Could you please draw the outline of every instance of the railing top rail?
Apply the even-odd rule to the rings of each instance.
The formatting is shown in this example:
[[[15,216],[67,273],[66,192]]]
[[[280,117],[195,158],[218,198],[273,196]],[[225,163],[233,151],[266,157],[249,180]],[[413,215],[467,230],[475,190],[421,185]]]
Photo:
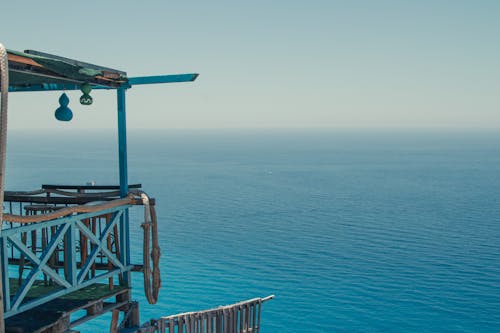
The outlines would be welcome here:
[[[41,189],[56,189],[89,190],[119,190],[121,186],[117,185],[70,185],[58,184],[60,185],[54,184],[43,184]],[[135,189],[142,188],[142,184],[130,184],[128,189]]]
[[[133,197],[126,197],[128,198],[118,199],[94,205],[84,205],[72,206],[66,207],[43,214],[37,215],[25,215],[3,214],[3,220],[8,222],[21,223],[21,224],[28,223],[43,222],[53,220],[62,217],[71,215],[75,213],[96,213],[107,209],[111,209],[116,208],[122,206],[132,205],[135,201]]]
[[[262,303],[272,299],[276,296],[272,295],[262,298],[256,298],[247,300],[232,304],[210,309],[199,311],[181,313],[173,315],[160,317],[163,320],[168,320],[177,319],[175,318],[191,315],[201,315],[205,313],[209,313],[222,311],[226,309],[236,308],[237,307],[249,304],[260,302]]]
[[[120,198],[119,186],[113,185],[102,185],[98,186],[88,185],[56,185],[44,184],[41,189],[30,191],[5,191],[4,194],[6,202],[24,202],[36,204],[50,204],[73,205],[83,205],[91,202],[116,200]],[[129,188],[130,193],[140,191],[142,184],[131,184]],[[150,198],[152,204],[154,205],[154,199]],[[139,201],[132,204],[141,204]]]

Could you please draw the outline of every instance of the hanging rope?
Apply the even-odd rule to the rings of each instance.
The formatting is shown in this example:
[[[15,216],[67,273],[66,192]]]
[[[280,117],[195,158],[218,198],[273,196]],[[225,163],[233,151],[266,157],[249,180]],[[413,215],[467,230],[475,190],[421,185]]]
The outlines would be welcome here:
[[[149,198],[147,194],[141,191],[134,191],[135,194],[140,194],[144,207],[144,222],[141,226],[143,229],[144,240],[143,244],[143,264],[144,286],[145,294],[149,304],[156,304],[161,284],[159,265],[160,256],[161,254],[158,239],[157,218],[154,206],[149,204]],[[152,261],[152,268],[151,265],[150,257]]]
[[[98,212],[107,209],[130,204],[134,204],[134,198],[131,196],[121,199],[113,200],[102,204],[94,205],[84,205],[72,206],[59,209],[49,213],[38,215],[25,215],[3,214],[3,220],[7,222],[12,222],[21,224],[42,222],[73,214],[74,213],[87,213]]]

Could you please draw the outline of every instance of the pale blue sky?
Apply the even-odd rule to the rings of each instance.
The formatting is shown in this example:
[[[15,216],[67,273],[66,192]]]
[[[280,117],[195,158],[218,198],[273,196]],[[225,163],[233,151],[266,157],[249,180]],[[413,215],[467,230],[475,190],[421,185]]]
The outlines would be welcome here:
[[[3,2],[0,24],[0,42],[15,50],[34,49],[124,70],[131,76],[194,72],[201,74],[195,83],[135,87],[128,92],[128,123],[130,128],[258,127],[500,127],[500,1],[318,1],[95,1],[75,2],[59,1]],[[115,93],[98,91],[93,93],[94,105],[87,108],[78,104],[80,92],[68,92],[75,117],[70,124],[58,123],[53,116],[59,93],[10,94],[10,127],[74,128],[115,127]]]

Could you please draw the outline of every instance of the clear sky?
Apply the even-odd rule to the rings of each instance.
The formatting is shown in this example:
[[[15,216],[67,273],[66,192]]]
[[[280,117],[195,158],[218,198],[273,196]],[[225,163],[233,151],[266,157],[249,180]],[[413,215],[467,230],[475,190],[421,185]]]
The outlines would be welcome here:
[[[198,72],[201,76],[193,83],[135,87],[128,92],[128,125],[132,128],[148,128],[317,127],[500,127],[500,1],[496,0],[334,1],[283,1],[123,1],[57,1],[6,1],[2,3],[0,17],[0,42],[14,50],[34,49],[124,70],[131,76]],[[60,93],[19,93],[10,95],[10,128],[34,127],[99,128],[116,127],[115,93],[98,91],[93,93],[94,105],[88,108],[78,104],[80,92],[68,92],[75,117],[70,124],[58,123],[53,116]]]

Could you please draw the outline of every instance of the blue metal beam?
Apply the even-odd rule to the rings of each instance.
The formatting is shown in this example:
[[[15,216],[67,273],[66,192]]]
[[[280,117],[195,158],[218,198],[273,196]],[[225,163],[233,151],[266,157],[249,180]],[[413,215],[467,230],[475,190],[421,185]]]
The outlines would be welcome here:
[[[33,85],[24,87],[16,86],[10,86],[9,88],[9,92],[21,92],[42,91],[51,91],[74,90],[78,90],[80,89],[79,85],[73,84],[41,84],[39,85]]]
[[[67,280],[73,287],[77,287],[76,270],[77,270],[76,263],[77,260],[76,255],[76,244],[75,227],[75,223],[71,223],[66,233],[66,239],[67,243],[66,250],[66,257],[68,268],[68,273]]]
[[[0,261],[2,273],[2,277],[3,285],[2,283],[3,293],[3,297],[2,302],[3,300],[4,311],[6,312],[10,311],[11,307],[10,300],[10,281],[9,277],[8,254],[8,242],[6,237],[0,237],[0,246],[1,256]]]
[[[78,284],[81,284],[84,280],[92,264],[100,251],[107,257],[108,261],[112,262],[115,266],[123,270],[125,269],[124,265],[119,261],[119,258],[116,258],[106,247],[106,241],[108,236],[112,229],[117,223],[120,219],[122,215],[122,211],[116,213],[112,220],[108,223],[102,232],[98,239],[81,221],[76,221],[76,225],[79,231],[85,234],[88,239],[95,244],[95,247],[87,259],[86,263],[82,263],[82,267],[77,279]]]
[[[128,79],[130,85],[156,84],[163,83],[187,82],[195,81],[199,74],[193,73],[191,74],[165,75],[155,76],[133,77]]]
[[[66,232],[71,227],[72,223],[67,223],[58,227],[58,230],[42,254],[41,258],[39,258],[19,239],[14,238],[10,236],[5,237],[5,240],[11,242],[12,246],[14,246],[24,255],[29,258],[33,265],[35,265],[28,276],[24,281],[24,282],[19,288],[10,305],[11,309],[16,310],[22,302],[27,294],[30,288],[35,281],[38,273],[42,271],[49,275],[56,283],[66,288],[70,288],[71,285],[54,272],[51,268],[46,265],[56,247],[62,239]]]
[[[44,266],[49,259],[51,253],[47,251],[44,251],[44,255],[42,261],[34,254],[21,242],[16,242],[16,240],[9,237],[8,239],[15,246],[23,253],[27,256],[35,266],[28,275],[12,300],[11,309],[16,310],[22,302],[36,279],[36,277],[42,270]],[[57,282],[63,282],[62,286],[68,288],[72,286],[55,274],[54,277],[57,276],[58,280],[54,280]],[[64,231],[66,231],[71,224],[64,225]],[[49,269],[44,272],[49,273],[53,271]]]
[[[42,84],[32,85],[24,87],[16,86],[9,86],[9,92],[25,92],[48,91],[63,91],[80,90],[81,86],[80,84],[58,84],[52,83],[54,84]],[[91,88],[95,90],[100,89],[115,89],[117,88],[102,86],[95,86],[94,84]]]

